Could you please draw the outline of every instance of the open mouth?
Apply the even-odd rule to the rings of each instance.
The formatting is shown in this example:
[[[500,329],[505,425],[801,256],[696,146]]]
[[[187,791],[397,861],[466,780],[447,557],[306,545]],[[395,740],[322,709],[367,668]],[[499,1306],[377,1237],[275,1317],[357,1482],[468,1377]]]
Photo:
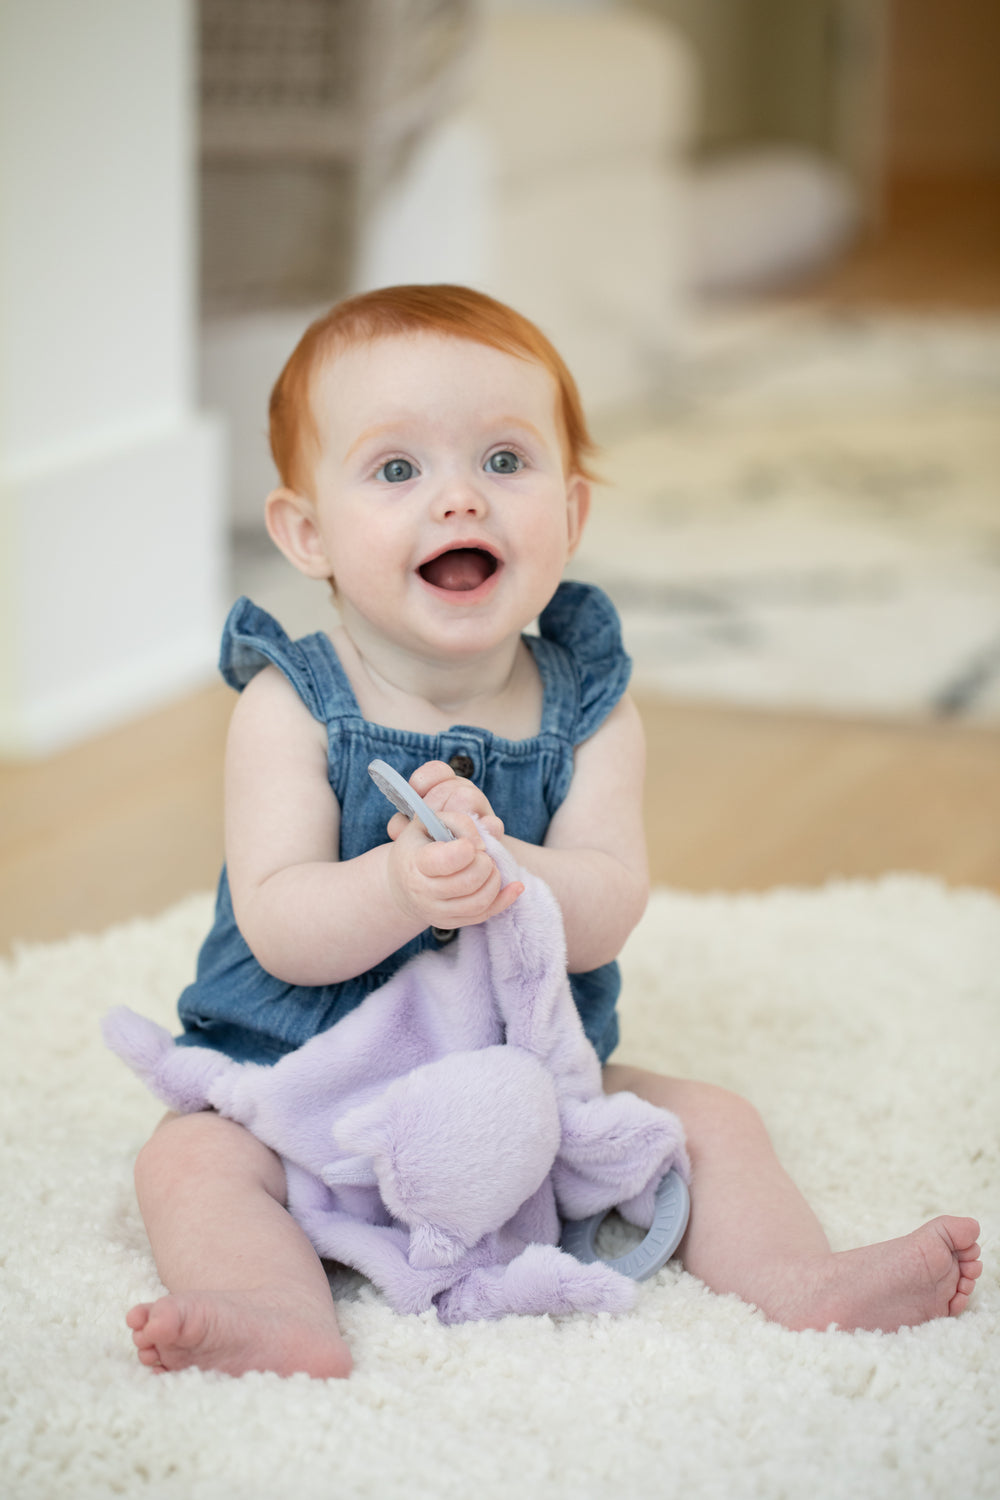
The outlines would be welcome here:
[[[444,552],[422,564],[418,570],[421,577],[434,587],[450,592],[471,592],[478,588],[497,571],[499,564],[497,558],[483,549],[467,547],[458,547]]]

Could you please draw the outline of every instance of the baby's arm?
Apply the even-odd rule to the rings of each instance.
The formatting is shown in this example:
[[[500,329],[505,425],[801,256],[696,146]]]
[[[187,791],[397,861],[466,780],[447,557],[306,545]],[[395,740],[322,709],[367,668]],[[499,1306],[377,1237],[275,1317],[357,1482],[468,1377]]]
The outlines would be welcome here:
[[[429,926],[460,927],[484,920],[509,905],[520,888],[501,890],[499,876],[470,818],[445,811],[444,820],[458,836],[450,843],[433,843],[416,823],[400,830],[397,838],[345,863],[339,860],[340,811],[327,777],[327,735],[280,672],[267,667],[248,683],[234,711],[226,752],[226,856],[236,921],[253,954],[267,971],[289,982],[307,985],[330,984],[366,971]]]
[[[582,972],[614,959],[644,911],[648,895],[648,871],[642,809],[645,749],[641,719],[633,701],[626,695],[592,737],[577,747],[570,791],[553,818],[541,847],[507,837],[505,841],[521,866],[544,879],[558,899],[564,920],[570,972]]]
[[[541,847],[506,839],[521,866],[544,878],[559,902],[563,914],[570,972],[582,972],[614,959],[644,911],[648,896],[648,871],[642,807],[645,760],[644,734],[638,710],[630,697],[624,697],[592,737],[577,747],[570,791],[553,818]]]

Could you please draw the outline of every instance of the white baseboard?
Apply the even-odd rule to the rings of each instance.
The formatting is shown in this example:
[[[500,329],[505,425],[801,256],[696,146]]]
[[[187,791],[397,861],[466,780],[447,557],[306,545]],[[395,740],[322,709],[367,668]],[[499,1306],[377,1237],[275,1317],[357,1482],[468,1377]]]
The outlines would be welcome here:
[[[219,630],[209,636],[173,642],[158,658],[150,654],[85,681],[24,705],[17,723],[0,723],[0,756],[7,758],[36,758],[49,755],[161,707],[174,699],[206,685],[214,675],[214,658],[218,653]]]
[[[3,544],[0,565],[0,756],[22,758],[46,755],[140,713],[212,676],[225,604],[228,542],[225,521],[221,428],[216,419],[198,416],[122,443],[113,450],[82,456],[6,478],[1,491]]]

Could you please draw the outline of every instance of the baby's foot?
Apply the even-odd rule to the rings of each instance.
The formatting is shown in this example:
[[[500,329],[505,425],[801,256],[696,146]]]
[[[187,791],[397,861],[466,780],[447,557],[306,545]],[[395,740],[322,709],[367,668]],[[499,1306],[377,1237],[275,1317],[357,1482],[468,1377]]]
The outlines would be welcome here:
[[[133,1307],[126,1317],[141,1362],[157,1372],[178,1370],[192,1365],[236,1376],[252,1370],[274,1372],[284,1377],[301,1371],[316,1378],[347,1377],[353,1362],[339,1331],[333,1303],[321,1308],[279,1291],[231,1292],[182,1292]]]
[[[981,1271],[978,1223],[974,1219],[941,1216],[904,1237],[831,1256],[817,1283],[815,1300],[808,1298],[798,1317],[787,1319],[789,1326],[823,1328],[835,1321],[841,1329],[878,1329],[886,1333],[941,1317],[959,1315],[965,1308]]]

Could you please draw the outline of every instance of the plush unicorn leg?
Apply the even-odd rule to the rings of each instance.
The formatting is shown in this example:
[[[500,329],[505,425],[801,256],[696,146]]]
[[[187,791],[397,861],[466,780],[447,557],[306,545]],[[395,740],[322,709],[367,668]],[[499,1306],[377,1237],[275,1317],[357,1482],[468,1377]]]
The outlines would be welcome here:
[[[586,1266],[550,1245],[531,1245],[507,1265],[480,1267],[471,1271],[435,1300],[440,1321],[452,1323],[475,1319],[493,1319],[512,1314],[532,1315],[579,1312],[625,1312],[636,1302],[637,1285],[598,1262]]]

